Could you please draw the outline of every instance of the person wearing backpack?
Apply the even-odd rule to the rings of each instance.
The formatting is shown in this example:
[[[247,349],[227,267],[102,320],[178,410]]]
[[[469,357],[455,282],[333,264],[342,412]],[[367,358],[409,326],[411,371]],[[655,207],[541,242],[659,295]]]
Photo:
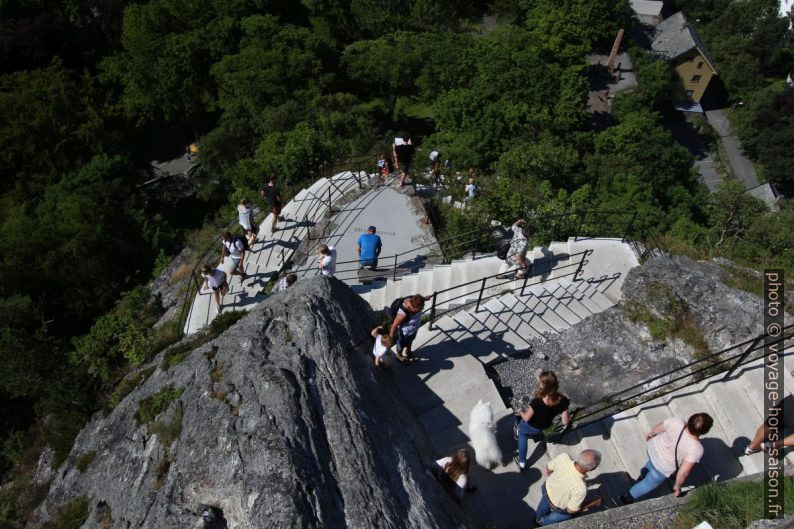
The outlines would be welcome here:
[[[430,299],[433,296],[423,296],[419,294],[407,297],[395,299],[390,308],[390,313],[393,319],[389,334],[395,339],[397,358],[401,363],[409,362],[412,357],[411,347],[421,325],[421,319],[424,302]]]
[[[671,476],[675,479],[673,489],[675,497],[680,496],[682,487],[694,466],[702,457],[704,450],[699,438],[709,432],[713,424],[713,418],[705,413],[695,413],[686,421],[679,417],[670,418],[656,425],[646,436],[648,443],[648,460],[641,472],[640,479],[632,486],[627,495],[620,495],[620,501],[624,504],[630,504],[651,492]]]
[[[237,235],[233,236],[230,232],[226,231],[221,235],[222,243],[220,263],[224,264],[224,259],[227,255],[231,258],[232,262],[230,273],[233,275],[239,275],[242,283],[248,276],[244,271],[244,260],[246,252],[251,250],[245,237]]]

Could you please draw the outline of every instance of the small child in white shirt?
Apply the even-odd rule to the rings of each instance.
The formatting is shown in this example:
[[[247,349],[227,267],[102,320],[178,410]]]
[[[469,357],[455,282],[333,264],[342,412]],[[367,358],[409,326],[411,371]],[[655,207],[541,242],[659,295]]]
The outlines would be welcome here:
[[[394,339],[389,334],[384,332],[383,328],[379,326],[373,329],[371,334],[375,341],[372,352],[375,366],[382,368],[390,369],[393,352],[391,348],[394,344]]]

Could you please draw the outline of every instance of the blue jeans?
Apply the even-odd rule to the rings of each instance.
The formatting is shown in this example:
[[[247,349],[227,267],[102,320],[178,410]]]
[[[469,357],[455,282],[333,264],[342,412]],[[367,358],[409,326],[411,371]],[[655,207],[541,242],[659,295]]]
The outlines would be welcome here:
[[[539,434],[542,434],[542,431],[529,425],[526,421],[520,418],[520,416],[516,416],[516,420],[518,424],[518,438],[519,462],[525,462],[527,456],[528,442],[530,438]]]
[[[360,259],[359,262],[359,268],[369,267],[374,270],[377,267],[378,261],[377,257],[373,259]]]
[[[546,490],[546,486],[545,483],[542,487],[542,497],[540,502],[537,507],[535,517],[542,525],[548,525],[570,519],[574,516],[566,511],[556,510],[552,505],[548,497]]]
[[[633,485],[629,491],[630,496],[634,499],[638,499],[654,490],[668,478],[656,469],[653,465],[650,458],[642,469],[646,472],[644,477],[639,481]]]

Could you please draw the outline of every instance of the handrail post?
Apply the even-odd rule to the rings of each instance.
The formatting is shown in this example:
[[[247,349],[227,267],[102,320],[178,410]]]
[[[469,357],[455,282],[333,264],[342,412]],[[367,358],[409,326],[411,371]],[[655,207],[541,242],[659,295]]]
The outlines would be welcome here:
[[[758,342],[764,339],[768,335],[764,334],[756,337],[752,343],[737,360],[733,365],[726,373],[722,380],[725,381],[729,379],[733,373],[744,361],[749,354],[757,348]]]
[[[393,281],[396,281],[397,273],[397,259],[398,257],[396,253],[394,256]]]
[[[580,211],[578,215],[579,217],[579,221],[576,232],[574,236],[574,241],[576,242],[581,231],[586,213],[586,211]]]
[[[528,274],[525,271],[524,277],[524,281],[523,281],[521,290],[520,295],[523,296],[524,296],[524,291],[528,280],[530,276],[530,274]],[[530,267],[530,272],[531,274],[531,265]]]
[[[330,186],[328,189],[328,204],[329,212],[332,213],[333,213],[332,206],[332,190]]]
[[[474,247],[472,251],[472,260],[474,260],[479,249],[479,242],[480,244],[479,236],[475,236],[475,242]]]
[[[477,302],[475,310],[475,312],[479,312],[479,308],[482,298],[484,290],[486,284],[487,276],[482,279],[481,287],[479,293]]]
[[[436,307],[437,293],[435,290],[433,293],[431,310],[430,313],[430,317],[429,328],[430,330],[434,330],[434,326],[433,324],[435,319],[436,311]]]
[[[632,215],[627,225],[622,238],[621,242],[625,242],[627,240],[628,234],[632,226],[637,214],[637,211],[635,210]]]
[[[589,252],[585,251],[583,252],[582,253],[582,257],[575,273],[573,277],[573,281],[575,282],[581,280],[579,276],[582,272],[586,257],[588,253]]]

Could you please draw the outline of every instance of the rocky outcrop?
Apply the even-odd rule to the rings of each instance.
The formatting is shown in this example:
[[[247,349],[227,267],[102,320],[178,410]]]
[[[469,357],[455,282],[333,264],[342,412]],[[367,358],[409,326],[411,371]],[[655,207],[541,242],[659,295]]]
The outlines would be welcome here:
[[[334,279],[318,278],[300,281],[287,292],[272,296],[214,341],[197,349],[168,371],[159,367],[107,416],[96,415],[84,428],[29,527],[37,527],[56,513],[58,507],[82,497],[88,498],[91,511],[84,528],[172,528],[181,527],[280,528],[295,527],[340,528],[454,528],[474,525],[426,471],[431,451],[414,416],[402,406],[391,376],[372,367],[368,334],[374,318],[370,308],[344,284]]]
[[[661,321],[667,316],[671,299],[683,310],[705,342],[709,352],[715,352],[762,332],[762,302],[760,298],[747,292],[731,288],[720,282],[725,270],[715,262],[696,262],[686,257],[671,257],[662,255],[654,258],[629,272],[622,287],[623,297],[621,304],[595,315],[557,335],[547,336],[547,340],[533,340],[530,357],[510,360],[496,367],[501,384],[508,389],[516,400],[532,392],[540,369],[554,369],[560,378],[563,389],[575,404],[585,404],[597,401],[614,392],[691,362],[696,357],[693,347],[679,336],[668,334],[662,337],[653,337],[646,323],[632,316],[632,310],[646,310]]]

